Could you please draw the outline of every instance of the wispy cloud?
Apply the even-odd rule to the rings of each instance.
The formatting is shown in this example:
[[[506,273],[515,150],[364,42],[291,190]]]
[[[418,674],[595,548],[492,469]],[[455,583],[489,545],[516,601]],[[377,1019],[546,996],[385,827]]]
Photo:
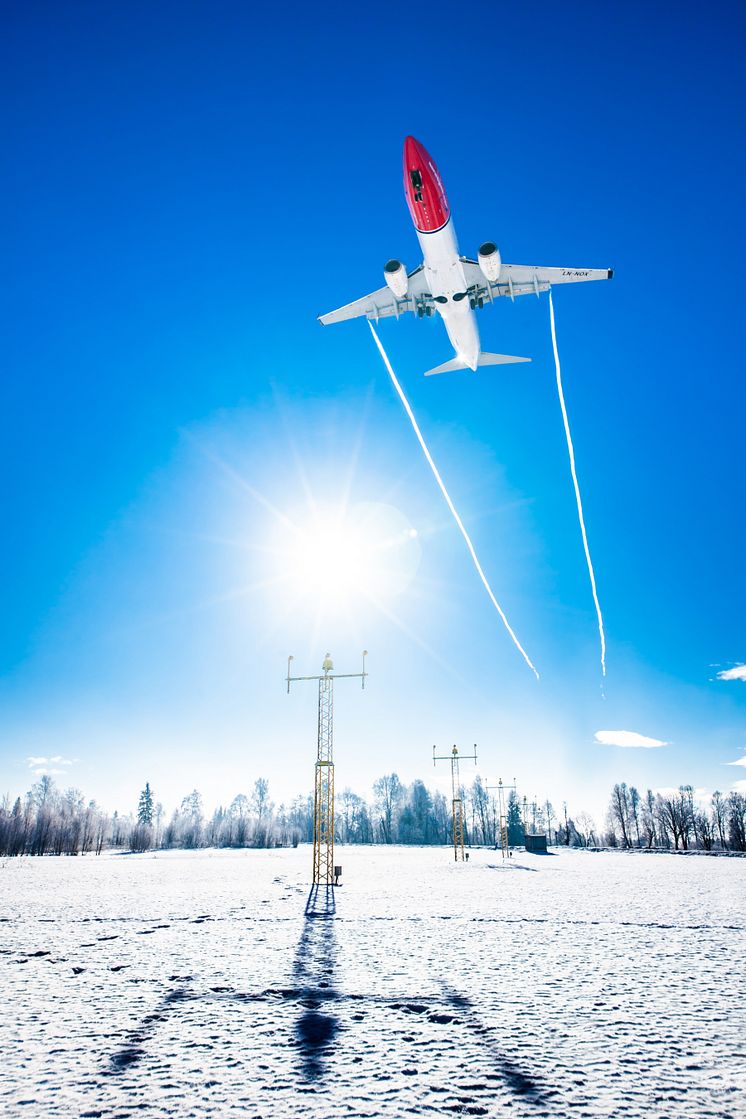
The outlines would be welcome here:
[[[49,776],[53,776],[62,775],[68,772],[68,771],[62,769],[41,767],[32,770],[33,774],[38,777],[46,775]]]
[[[625,730],[600,730],[595,733],[595,739],[598,744],[626,748],[653,748],[662,747],[669,744],[668,742],[645,736],[636,732]]]
[[[723,763],[732,766],[741,766],[746,767],[746,755],[742,756],[744,757],[731,762]]]
[[[41,756],[28,756],[26,759],[31,769],[38,766],[59,765],[70,766],[74,763],[75,759],[70,759],[60,755],[50,756],[51,757]],[[56,770],[56,772],[65,772],[62,770]]]
[[[734,782],[732,786],[733,791],[739,792],[746,795],[746,780],[739,780]]]
[[[728,669],[721,671],[717,673],[717,679],[725,681],[737,680],[746,681],[746,664],[740,664]]]

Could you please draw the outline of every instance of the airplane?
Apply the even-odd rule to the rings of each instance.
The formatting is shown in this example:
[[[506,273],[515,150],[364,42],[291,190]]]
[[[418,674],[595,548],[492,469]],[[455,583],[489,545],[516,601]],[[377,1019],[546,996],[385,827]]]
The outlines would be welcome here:
[[[364,316],[371,321],[412,311],[419,318],[431,316],[434,310],[440,314],[455,352],[454,358],[428,371],[426,376],[482,366],[531,361],[532,359],[482,352],[474,311],[500,296],[539,295],[555,284],[612,279],[613,269],[544,267],[504,264],[495,243],[487,241],[479,247],[477,261],[459,254],[450,208],[439,170],[423,145],[412,136],[406,136],[403,155],[405,195],[424,257],[423,263],[410,272],[395,258],[384,265],[385,287],[318,318],[325,325]]]

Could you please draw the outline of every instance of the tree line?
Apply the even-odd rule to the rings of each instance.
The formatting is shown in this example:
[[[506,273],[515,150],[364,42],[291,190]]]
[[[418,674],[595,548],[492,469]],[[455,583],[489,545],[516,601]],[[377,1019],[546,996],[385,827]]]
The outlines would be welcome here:
[[[108,813],[93,801],[87,801],[78,789],[59,790],[50,776],[43,775],[24,797],[18,797],[12,805],[8,796],[0,804],[0,856],[97,853],[110,848],[137,852],[168,848],[296,846],[313,840],[313,796],[303,795],[276,807],[265,778],[256,779],[250,795],[238,794],[229,804],[217,807],[209,817],[205,812],[202,797],[196,789],[187,795],[168,818],[148,782],[142,790],[136,810],[128,814]],[[428,789],[419,778],[407,786],[394,772],[375,781],[371,802],[347,788],[335,797],[335,839],[341,843],[438,845],[452,842],[452,799]],[[461,789],[465,810],[466,842],[494,845],[499,839],[499,812],[496,800],[477,777],[469,789]],[[523,842],[521,811],[515,794],[511,792],[507,807],[510,842],[517,845]]]
[[[603,838],[605,845],[633,848],[688,850],[693,849],[708,851],[718,850],[746,851],[746,796],[734,790],[727,795],[715,790],[706,805],[696,801],[693,785],[680,785],[677,790],[655,793],[649,788],[643,797],[635,787],[622,783],[614,785],[607,815],[607,830]]]
[[[141,852],[153,849],[219,847],[226,848],[292,846],[313,841],[313,797],[307,794],[275,807],[266,778],[257,778],[249,795],[239,794],[207,816],[199,791],[190,792],[168,818],[147,782],[141,793],[136,810],[126,815],[107,812],[76,789],[60,790],[46,774],[12,804],[7,796],[0,804],[0,856],[99,853],[107,848]],[[568,814],[566,803],[557,813],[550,801],[528,803],[510,789],[503,805],[508,842],[515,847],[523,844],[526,832],[545,834],[550,844],[569,846],[746,851],[746,798],[738,792],[714,794],[705,808],[695,800],[693,786],[683,785],[674,793],[640,793],[623,782],[613,788],[604,831],[598,828],[589,813]],[[347,788],[337,795],[335,806],[335,838],[339,843],[437,845],[452,843],[452,799],[428,789],[421,779],[405,785],[394,772],[376,780],[370,801]],[[500,842],[501,810],[496,793],[477,777],[468,788],[461,788],[467,844],[495,846]]]

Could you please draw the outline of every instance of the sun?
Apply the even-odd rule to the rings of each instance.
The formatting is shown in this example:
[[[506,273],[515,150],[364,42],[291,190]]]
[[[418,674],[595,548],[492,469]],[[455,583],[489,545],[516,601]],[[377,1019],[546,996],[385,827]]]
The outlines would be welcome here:
[[[420,561],[420,546],[417,532],[399,510],[388,504],[365,502],[338,509],[318,509],[302,523],[295,522],[281,549],[286,578],[296,596],[314,601],[326,608],[336,606],[346,609],[360,598],[381,602],[406,590],[415,576]]]

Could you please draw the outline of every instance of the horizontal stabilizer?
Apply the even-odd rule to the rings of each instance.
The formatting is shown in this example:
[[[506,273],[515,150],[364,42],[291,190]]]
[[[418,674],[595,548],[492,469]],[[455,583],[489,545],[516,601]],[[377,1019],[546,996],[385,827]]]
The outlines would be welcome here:
[[[515,363],[531,362],[531,358],[520,357],[482,352],[479,356],[478,366],[484,366]],[[443,373],[463,370],[468,368],[464,360],[458,356],[426,372],[425,377]]]
[[[479,357],[478,365],[482,366],[530,362],[532,358],[505,355],[482,352]]]
[[[456,357],[426,372],[424,376],[430,376],[443,373],[466,369],[467,367],[463,359]]]

